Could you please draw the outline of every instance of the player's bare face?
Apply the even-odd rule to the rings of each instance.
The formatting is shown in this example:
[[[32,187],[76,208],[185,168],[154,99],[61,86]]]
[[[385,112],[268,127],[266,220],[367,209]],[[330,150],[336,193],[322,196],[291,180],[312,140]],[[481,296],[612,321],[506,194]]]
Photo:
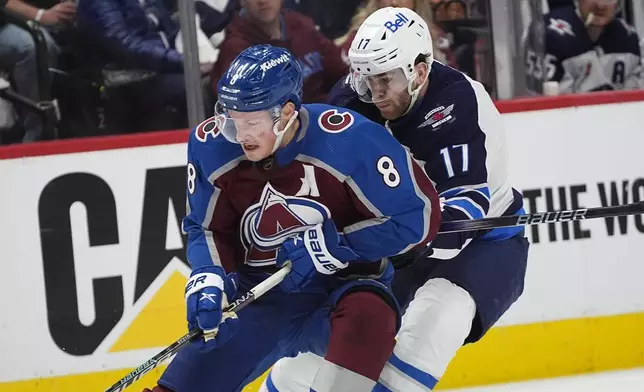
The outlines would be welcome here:
[[[364,91],[363,100],[374,103],[377,107],[384,118],[391,120],[400,117],[407,109],[411,100],[408,90],[409,82],[401,69],[396,69],[391,71],[375,75],[362,76],[362,81],[355,87],[360,91]]]
[[[411,102],[411,97],[409,93],[405,90],[397,93],[392,93],[386,100],[374,102],[383,117],[388,120],[394,120],[402,116],[405,112],[409,106]]]
[[[276,136],[273,130],[274,123],[268,111],[250,112],[238,112],[231,110],[227,113],[234,124],[236,131],[235,139],[241,146],[247,158],[251,161],[259,161],[271,155],[274,144],[275,144]]]
[[[614,19],[618,4],[618,0],[579,0],[579,9],[582,16],[586,21],[589,14],[593,15],[590,25],[593,26],[602,27],[607,25]]]
[[[384,118],[390,120],[400,117],[405,111],[409,105],[411,98],[406,88],[407,83],[406,79],[394,80],[400,76],[394,71],[367,78],[372,94],[374,103],[377,107]]]
[[[260,22],[268,24],[277,20],[282,4],[282,0],[245,0],[241,3],[245,9],[252,18]]]

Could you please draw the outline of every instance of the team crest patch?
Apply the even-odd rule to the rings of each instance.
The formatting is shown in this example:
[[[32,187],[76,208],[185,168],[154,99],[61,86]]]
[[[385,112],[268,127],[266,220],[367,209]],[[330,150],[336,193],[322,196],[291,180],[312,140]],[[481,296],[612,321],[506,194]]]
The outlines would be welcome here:
[[[195,132],[197,140],[202,142],[206,142],[208,138],[208,134],[215,138],[219,135],[219,123],[220,121],[219,116],[214,116],[207,119],[201,123],[196,127]]]
[[[451,122],[455,119],[451,113],[454,108],[454,104],[452,104],[447,107],[440,106],[432,110],[425,115],[425,121],[417,127],[420,128],[430,126],[434,129],[447,122]]]
[[[561,19],[557,19],[551,18],[550,21],[550,25],[547,27],[563,36],[567,34],[574,37],[575,35],[569,22]]]
[[[331,109],[324,112],[319,116],[318,120],[318,124],[321,129],[327,132],[332,133],[338,133],[342,132],[350,127],[354,122],[354,118],[352,114],[348,112],[339,112],[335,109]]]

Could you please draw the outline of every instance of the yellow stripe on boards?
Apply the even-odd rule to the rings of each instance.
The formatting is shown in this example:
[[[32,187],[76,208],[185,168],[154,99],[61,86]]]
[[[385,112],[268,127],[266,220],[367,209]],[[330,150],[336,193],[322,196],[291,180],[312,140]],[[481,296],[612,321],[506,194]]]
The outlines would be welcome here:
[[[186,306],[183,296],[187,280],[180,272],[174,271],[161,288],[154,295],[115,343],[110,347],[109,352],[116,352],[167,346],[186,333],[187,323],[185,316],[186,312]]]
[[[494,328],[479,342],[462,348],[439,384],[438,389],[444,389],[567,375],[644,366],[644,312],[630,314],[556,321]],[[0,392],[43,392],[102,391],[131,370],[125,370],[97,372],[79,375],[62,376],[15,382],[0,383]],[[139,392],[145,387],[153,386],[164,368],[157,368],[126,391]],[[244,392],[258,392],[261,381],[259,380],[245,388]]]
[[[644,366],[644,312],[621,315],[563,320],[541,323],[494,328],[478,343],[461,348],[439,384],[440,388],[460,387],[561,376],[616,369]]]

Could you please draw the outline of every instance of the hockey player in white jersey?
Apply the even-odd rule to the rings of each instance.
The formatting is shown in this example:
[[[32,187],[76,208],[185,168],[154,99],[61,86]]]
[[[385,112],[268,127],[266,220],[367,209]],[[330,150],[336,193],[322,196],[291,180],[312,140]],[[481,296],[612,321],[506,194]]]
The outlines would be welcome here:
[[[531,26],[525,50],[526,81],[528,89],[534,93],[541,94],[543,82],[558,82],[560,93],[582,93],[605,90],[628,90],[644,88],[644,78],[640,46],[640,39],[636,31],[622,19],[615,16],[619,6],[617,0],[576,0],[573,6],[554,8],[540,20],[535,21]]]
[[[329,95],[329,102],[352,109],[386,125],[399,142],[409,148],[414,157],[421,161],[440,194],[443,221],[474,219],[524,213],[522,196],[508,182],[507,149],[501,117],[483,86],[460,72],[433,60],[432,42],[427,25],[416,13],[408,9],[388,7],[377,11],[367,18],[358,31],[349,52],[353,73],[338,83]],[[412,262],[418,256],[419,250],[398,261],[392,289],[405,312],[394,351],[380,376],[376,391],[417,392],[433,390],[461,345],[478,341],[522,294],[529,246],[523,228],[513,227],[481,232],[439,234],[431,244],[431,255]],[[301,354],[295,358],[282,359],[274,367],[262,387],[264,392],[308,392],[321,358],[310,354]]]

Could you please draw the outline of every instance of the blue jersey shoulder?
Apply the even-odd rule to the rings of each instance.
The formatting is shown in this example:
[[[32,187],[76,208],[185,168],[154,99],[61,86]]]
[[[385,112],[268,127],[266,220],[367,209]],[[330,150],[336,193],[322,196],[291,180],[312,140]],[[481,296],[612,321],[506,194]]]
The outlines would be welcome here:
[[[215,117],[211,117],[192,129],[189,137],[188,148],[188,160],[194,164],[197,164],[205,174],[209,175],[230,162],[244,156],[244,153],[240,145],[228,141],[220,131],[216,124]]]
[[[368,119],[355,111],[345,108],[322,104],[310,104],[302,106],[309,112],[309,123],[304,144],[300,153],[323,162],[345,175],[351,175],[365,160],[371,160],[378,154],[382,155],[387,152],[395,153],[397,149],[403,150],[403,148],[383,126]]]

